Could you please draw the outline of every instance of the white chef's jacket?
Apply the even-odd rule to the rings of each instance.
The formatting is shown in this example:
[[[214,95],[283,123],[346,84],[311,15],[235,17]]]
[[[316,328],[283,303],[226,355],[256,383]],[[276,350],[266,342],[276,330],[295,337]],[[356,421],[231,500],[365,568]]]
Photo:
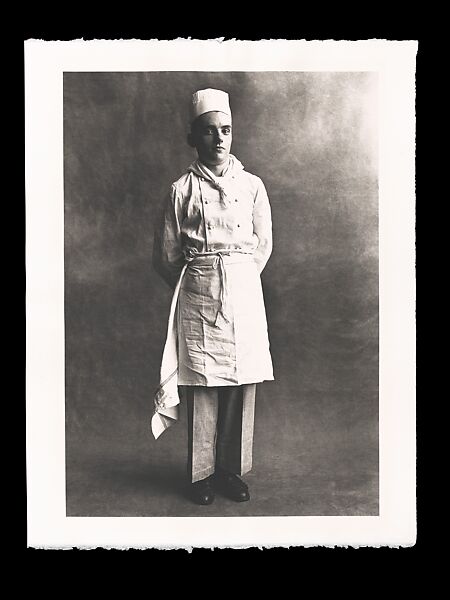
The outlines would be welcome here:
[[[155,237],[154,264],[157,270],[175,291],[172,305],[160,384],[156,397],[156,415],[176,405],[176,385],[220,386],[259,382],[273,379],[273,374],[265,310],[260,275],[272,252],[272,225],[270,204],[264,184],[259,177],[245,171],[242,164],[231,154],[229,165],[223,177],[215,177],[200,161],[195,161],[186,173],[173,184],[166,204],[163,222]],[[163,430],[177,411],[169,410],[169,421],[163,420]],[[171,393],[164,393],[171,386]]]

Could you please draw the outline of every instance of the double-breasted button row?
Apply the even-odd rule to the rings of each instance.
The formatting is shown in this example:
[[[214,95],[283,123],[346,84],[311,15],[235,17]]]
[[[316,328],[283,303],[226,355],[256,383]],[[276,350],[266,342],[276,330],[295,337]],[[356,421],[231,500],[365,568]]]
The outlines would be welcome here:
[[[206,204],[208,204],[208,200],[205,199],[204,202]],[[233,200],[237,203],[238,201],[238,199]]]
[[[209,229],[213,229],[214,227],[215,226],[210,223],[207,223],[207,228]],[[240,227],[240,224],[235,225],[238,227]]]

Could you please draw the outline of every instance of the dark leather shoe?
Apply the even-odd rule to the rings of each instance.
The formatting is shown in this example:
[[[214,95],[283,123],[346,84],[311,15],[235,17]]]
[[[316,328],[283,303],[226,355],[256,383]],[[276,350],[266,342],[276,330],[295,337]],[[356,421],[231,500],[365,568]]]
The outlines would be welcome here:
[[[229,498],[237,502],[242,502],[250,500],[250,496],[248,486],[236,475],[230,472],[222,470],[217,470],[214,476],[214,485],[216,489],[220,491]]]
[[[214,501],[215,497],[214,491],[211,484],[212,482],[212,476],[208,477],[208,478],[195,482],[191,484],[191,496],[195,503],[202,505],[210,505]]]

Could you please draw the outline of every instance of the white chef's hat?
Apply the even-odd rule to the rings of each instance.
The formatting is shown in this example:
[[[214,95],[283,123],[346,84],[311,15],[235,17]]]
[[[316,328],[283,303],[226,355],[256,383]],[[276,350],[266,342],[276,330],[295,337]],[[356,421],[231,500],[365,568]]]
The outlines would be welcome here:
[[[229,103],[229,94],[223,91],[209,88],[208,89],[200,90],[193,94],[190,113],[191,117],[191,121],[193,121],[202,114],[212,111],[220,111],[231,116],[231,111]]]

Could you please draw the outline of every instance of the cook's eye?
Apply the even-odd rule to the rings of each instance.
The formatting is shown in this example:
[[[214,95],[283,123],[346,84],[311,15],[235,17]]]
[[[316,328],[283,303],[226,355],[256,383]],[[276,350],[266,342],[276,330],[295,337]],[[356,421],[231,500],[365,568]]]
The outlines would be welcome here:
[[[231,128],[227,127],[226,127],[222,129],[222,131],[225,135],[229,135],[231,132]]]
[[[208,135],[212,135],[214,134],[214,130],[211,128],[207,128],[205,132]]]

